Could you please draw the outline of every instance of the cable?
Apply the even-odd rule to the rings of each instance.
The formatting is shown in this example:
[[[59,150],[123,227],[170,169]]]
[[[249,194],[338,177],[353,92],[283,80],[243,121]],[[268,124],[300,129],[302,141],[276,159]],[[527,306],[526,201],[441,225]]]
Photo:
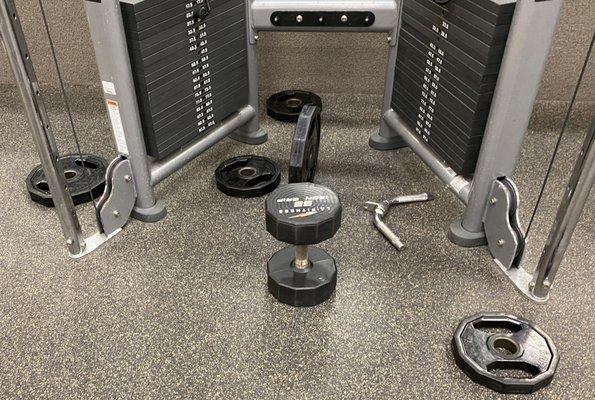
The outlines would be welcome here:
[[[91,175],[85,164],[85,160],[82,153],[79,139],[76,130],[72,115],[70,104],[67,95],[55,49],[50,30],[48,21],[43,4],[43,0],[38,0],[38,2],[49,43],[50,48],[55,68],[59,81],[61,93],[66,109],[73,135],[75,142],[76,148],[85,172],[86,184],[95,210],[96,218],[97,220],[98,210],[91,186]]]
[[[525,233],[525,239],[527,239],[545,192],[546,187],[556,158],[565,132],[571,116],[580,88],[583,79],[589,63],[595,40],[595,33],[594,33],[582,68],[568,109],[557,141],[544,178],[541,186],[539,195],[530,220]]]

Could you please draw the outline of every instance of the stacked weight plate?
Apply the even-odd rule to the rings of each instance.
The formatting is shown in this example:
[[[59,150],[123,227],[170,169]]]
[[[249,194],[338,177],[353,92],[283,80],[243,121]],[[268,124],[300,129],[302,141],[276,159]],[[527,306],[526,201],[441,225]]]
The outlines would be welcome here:
[[[248,74],[246,52],[246,15],[245,2],[240,0],[121,0],[121,6],[148,155],[161,159],[211,131],[220,121],[233,113],[248,102]]]
[[[454,0],[444,5],[438,5],[432,0],[404,0],[401,29],[399,34],[398,51],[392,107],[429,146],[457,173],[468,175],[473,173],[476,165],[515,6],[515,0]]]

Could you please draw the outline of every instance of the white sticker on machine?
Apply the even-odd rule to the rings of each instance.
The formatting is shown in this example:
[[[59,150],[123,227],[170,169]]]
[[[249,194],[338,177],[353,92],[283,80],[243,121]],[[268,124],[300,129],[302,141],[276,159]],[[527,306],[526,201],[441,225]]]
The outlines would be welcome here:
[[[107,94],[115,96],[116,95],[116,91],[114,83],[106,81],[102,81],[102,84],[104,92]]]
[[[124,128],[122,122],[118,102],[111,100],[107,100],[107,106],[114,136],[118,152],[122,155],[129,155],[124,132]]]

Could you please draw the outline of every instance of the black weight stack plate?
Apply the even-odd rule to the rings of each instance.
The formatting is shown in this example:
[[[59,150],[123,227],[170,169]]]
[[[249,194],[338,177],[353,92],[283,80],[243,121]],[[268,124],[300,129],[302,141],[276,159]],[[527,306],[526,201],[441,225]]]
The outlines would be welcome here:
[[[215,175],[218,189],[227,195],[235,197],[246,198],[260,197],[271,192],[279,185],[281,175],[279,170],[275,164],[268,158],[252,155],[246,155],[233,158],[223,162],[216,170]]]

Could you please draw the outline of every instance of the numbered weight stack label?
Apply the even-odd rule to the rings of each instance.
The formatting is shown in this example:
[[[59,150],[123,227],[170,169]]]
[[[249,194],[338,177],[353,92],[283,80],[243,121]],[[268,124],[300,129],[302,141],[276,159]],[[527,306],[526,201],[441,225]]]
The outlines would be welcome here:
[[[246,32],[246,10],[244,0],[121,0],[121,6],[139,106],[148,154],[157,158],[163,158],[214,129],[221,121],[248,103],[248,74]]]
[[[515,7],[517,0],[458,0],[439,5],[432,0],[404,0],[392,101],[392,107],[419,136],[457,173],[468,175],[474,172],[478,157]]]

